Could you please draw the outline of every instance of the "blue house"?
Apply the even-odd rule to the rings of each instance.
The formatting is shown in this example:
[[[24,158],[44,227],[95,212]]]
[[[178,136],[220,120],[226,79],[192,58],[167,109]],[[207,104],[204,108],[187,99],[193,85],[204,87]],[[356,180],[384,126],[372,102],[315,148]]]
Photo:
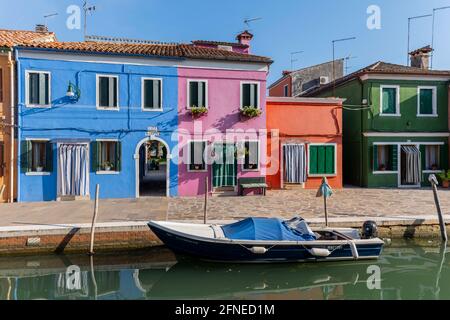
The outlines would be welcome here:
[[[16,47],[18,107],[17,111],[18,139],[18,201],[45,201],[71,199],[92,199],[95,195],[96,184],[100,184],[100,198],[135,198],[151,194],[178,196],[177,132],[178,120],[177,104],[178,100],[178,80],[176,64],[182,59],[175,54],[143,53],[136,52],[144,47],[149,50],[165,48],[170,49],[170,45],[121,45],[78,43],[56,43],[25,47]]]

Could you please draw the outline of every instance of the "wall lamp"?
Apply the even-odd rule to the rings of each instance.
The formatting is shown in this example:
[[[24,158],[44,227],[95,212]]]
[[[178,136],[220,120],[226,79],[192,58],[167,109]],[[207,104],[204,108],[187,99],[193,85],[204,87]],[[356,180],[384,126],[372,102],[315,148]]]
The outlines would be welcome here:
[[[80,90],[76,85],[69,81],[68,90],[67,88],[66,96],[72,99],[76,99],[77,100],[79,99],[81,95],[81,91]]]

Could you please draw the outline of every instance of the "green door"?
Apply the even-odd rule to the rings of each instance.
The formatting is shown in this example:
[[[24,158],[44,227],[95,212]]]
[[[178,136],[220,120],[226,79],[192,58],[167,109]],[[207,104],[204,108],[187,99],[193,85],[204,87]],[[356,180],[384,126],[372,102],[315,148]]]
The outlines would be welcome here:
[[[226,187],[233,187],[237,185],[237,169],[236,148],[234,144],[214,144],[214,149],[216,160],[213,164],[213,188]]]

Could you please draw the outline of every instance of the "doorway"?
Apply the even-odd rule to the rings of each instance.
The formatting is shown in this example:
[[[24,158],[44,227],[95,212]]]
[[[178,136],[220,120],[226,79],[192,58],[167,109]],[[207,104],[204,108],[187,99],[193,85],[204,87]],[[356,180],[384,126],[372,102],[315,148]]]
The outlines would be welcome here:
[[[421,156],[419,148],[415,145],[401,145],[400,148],[400,187],[420,187],[421,183]]]
[[[139,190],[138,197],[161,196],[167,196],[168,184],[168,169],[169,163],[168,158],[168,150],[166,146],[162,141],[156,140],[147,140],[146,142],[142,143],[139,149],[139,169],[138,179]]]
[[[305,145],[303,144],[284,144],[282,147],[282,173],[281,177],[282,181],[282,188],[285,185],[302,185],[306,182],[307,178],[307,163]]]
[[[213,183],[213,188],[217,191],[235,191],[237,184],[237,159],[236,148],[235,144],[231,143],[215,143],[214,148],[215,160],[212,167]]]

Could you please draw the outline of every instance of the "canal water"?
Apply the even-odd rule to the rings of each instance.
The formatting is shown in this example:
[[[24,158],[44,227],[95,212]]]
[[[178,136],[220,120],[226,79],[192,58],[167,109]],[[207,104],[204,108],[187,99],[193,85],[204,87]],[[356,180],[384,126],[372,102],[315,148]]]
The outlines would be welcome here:
[[[438,243],[426,242],[419,245],[408,242],[394,242],[385,248],[379,261],[296,264],[256,265],[222,264],[203,262],[185,257],[175,257],[169,249],[157,248],[140,252],[97,254],[92,260],[86,255],[67,255],[12,257],[0,257],[0,299],[22,300],[27,299],[49,299],[53,300],[82,299],[292,299],[450,299],[450,255]]]

